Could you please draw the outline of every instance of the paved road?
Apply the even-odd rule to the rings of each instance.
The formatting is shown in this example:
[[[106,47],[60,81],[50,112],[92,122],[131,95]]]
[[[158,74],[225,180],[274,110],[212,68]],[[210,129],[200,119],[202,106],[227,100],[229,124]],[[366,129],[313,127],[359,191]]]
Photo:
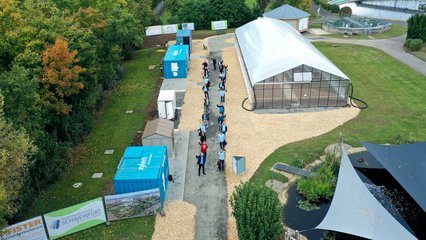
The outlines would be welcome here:
[[[219,81],[218,76],[218,71],[213,71],[211,67],[210,77],[211,85],[210,95],[211,105],[211,121],[212,125],[209,126],[207,133],[207,143],[209,146],[207,153],[207,162],[205,167],[206,175],[198,176],[198,166],[196,163],[195,155],[200,151],[198,132],[194,131],[190,133],[186,175],[184,197],[184,201],[194,204],[197,208],[196,219],[196,230],[195,239],[200,240],[218,240],[227,239],[227,223],[228,219],[227,202],[227,193],[225,172],[219,172],[217,168],[217,154],[220,148],[216,138],[216,134],[218,129],[217,118],[219,114],[216,105],[219,101],[218,88]],[[227,35],[217,37],[209,40],[210,56],[214,56],[218,59],[221,59],[221,49],[231,45],[224,42],[227,38],[233,37]],[[203,101],[201,93],[199,102]],[[229,162],[229,155],[226,160]],[[200,125],[201,123],[201,115],[200,117]]]
[[[305,37],[312,41],[322,41],[336,43],[345,43],[361,45],[373,47],[381,50],[385,52],[396,59],[407,65],[418,72],[426,76],[426,62],[418,58],[413,55],[408,53],[403,49],[403,45],[405,41],[406,37],[405,35],[399,37],[387,39],[366,40],[346,39],[330,38],[323,36],[318,36],[310,34],[306,34]]]

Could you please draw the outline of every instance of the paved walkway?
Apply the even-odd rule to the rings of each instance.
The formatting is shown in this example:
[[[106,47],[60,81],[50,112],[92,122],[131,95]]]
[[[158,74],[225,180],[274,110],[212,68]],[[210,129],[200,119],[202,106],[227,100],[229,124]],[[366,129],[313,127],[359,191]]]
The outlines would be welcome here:
[[[183,131],[175,131],[174,136],[175,144],[174,148],[175,152],[174,157],[169,159],[169,163],[170,173],[173,177],[173,181],[169,183],[167,191],[166,200],[169,201],[181,201],[183,200],[186,169],[188,150],[189,132]]]
[[[217,118],[219,114],[216,105],[219,101],[218,87],[219,81],[219,72],[213,70],[210,65],[210,77],[211,85],[210,89],[211,115],[210,125],[207,131],[207,143],[209,147],[207,151],[207,162],[205,166],[206,175],[198,176],[198,167],[195,156],[200,150],[198,132],[194,131],[190,132],[185,185],[184,200],[197,206],[196,220],[196,230],[195,239],[204,240],[227,239],[227,223],[228,219],[226,179],[225,172],[219,172],[217,168],[217,163],[219,147],[216,136],[218,128]],[[221,59],[221,48],[230,45],[223,42],[227,39],[233,36],[230,36],[222,36],[211,39],[208,43],[210,51],[210,56],[214,56],[217,59]],[[200,88],[200,97],[199,101],[203,102],[203,95]],[[226,161],[230,162],[229,155]],[[200,76],[201,74],[201,65],[200,67]],[[201,123],[201,115],[200,117],[200,125]]]
[[[344,43],[360,45],[372,47],[379,49],[405,64],[420,73],[426,76],[426,62],[418,58],[413,55],[406,52],[403,47],[406,37],[405,35],[399,37],[387,39],[365,40],[347,39],[329,38],[324,36],[320,36],[309,34],[305,34],[304,36],[311,41],[320,41],[336,43]]]

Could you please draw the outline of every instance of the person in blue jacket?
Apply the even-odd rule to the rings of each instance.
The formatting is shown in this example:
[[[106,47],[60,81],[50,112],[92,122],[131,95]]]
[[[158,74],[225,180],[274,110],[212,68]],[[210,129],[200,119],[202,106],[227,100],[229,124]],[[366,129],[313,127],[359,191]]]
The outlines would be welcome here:
[[[198,176],[200,176],[200,174],[201,168],[204,175],[207,173],[205,173],[205,169],[206,157],[204,153],[198,153],[197,155],[196,153],[197,164],[199,165],[198,172]]]
[[[220,150],[218,153],[218,167],[219,171],[224,171],[225,155],[225,150],[223,149],[224,150]]]

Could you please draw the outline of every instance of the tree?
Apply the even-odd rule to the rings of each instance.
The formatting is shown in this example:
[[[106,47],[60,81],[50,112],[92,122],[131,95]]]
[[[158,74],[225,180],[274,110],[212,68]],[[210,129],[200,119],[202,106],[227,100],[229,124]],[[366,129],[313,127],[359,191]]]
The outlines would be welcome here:
[[[21,190],[23,190],[25,182],[29,179],[28,174],[28,168],[31,164],[31,155],[36,152],[36,148],[30,140],[27,134],[23,129],[15,130],[12,125],[4,117],[3,106],[4,108],[4,97],[0,93],[0,174],[0,229],[3,228],[7,218],[11,217],[15,213],[20,209],[20,205]]]
[[[236,218],[239,239],[244,240],[272,240],[281,239],[283,232],[283,225],[282,210],[276,193],[272,190],[264,186],[259,186],[252,183],[245,183],[236,187],[236,189],[233,193],[230,202],[233,209],[232,215]]]
[[[423,40],[423,42],[426,42],[426,15],[424,14],[417,14],[412,16],[407,20],[408,26],[407,35],[407,39],[414,39],[418,38]]]
[[[67,41],[61,37],[57,37],[55,44],[44,51],[43,56],[44,74],[41,82],[44,86],[44,99],[46,102],[55,112],[67,115],[72,111],[72,106],[67,102],[67,98],[77,93],[84,88],[84,84],[78,79],[80,73],[86,72],[86,69],[78,65],[79,59],[75,58],[77,51],[70,51]]]
[[[265,10],[265,9],[269,3],[271,1],[269,0],[256,0],[257,4],[257,5],[262,11],[263,13]]]

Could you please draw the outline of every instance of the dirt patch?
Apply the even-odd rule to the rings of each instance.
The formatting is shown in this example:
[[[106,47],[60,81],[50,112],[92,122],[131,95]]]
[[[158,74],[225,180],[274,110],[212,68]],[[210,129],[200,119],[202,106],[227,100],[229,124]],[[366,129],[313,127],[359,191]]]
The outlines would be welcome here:
[[[153,240],[176,239],[183,239],[190,240],[195,239],[195,221],[196,207],[189,203],[181,201],[175,201],[171,202],[165,202],[165,212],[166,216],[162,217],[158,214],[155,220],[155,230],[152,237]]]
[[[145,113],[145,116],[144,121],[141,127],[136,133],[131,143],[131,146],[141,146],[142,142],[141,138],[143,134],[143,131],[148,120],[154,120],[157,116],[157,101],[162,82],[162,78],[158,78],[156,82],[156,84],[153,97],[152,97],[150,102],[148,106],[143,110],[139,109],[135,109],[133,113],[131,114],[143,113],[141,112]]]
[[[108,195],[114,194],[115,190],[114,189],[113,181],[111,180],[109,180],[104,186],[102,189],[101,195],[105,196]]]

